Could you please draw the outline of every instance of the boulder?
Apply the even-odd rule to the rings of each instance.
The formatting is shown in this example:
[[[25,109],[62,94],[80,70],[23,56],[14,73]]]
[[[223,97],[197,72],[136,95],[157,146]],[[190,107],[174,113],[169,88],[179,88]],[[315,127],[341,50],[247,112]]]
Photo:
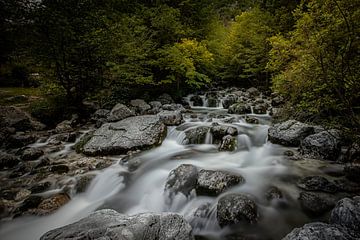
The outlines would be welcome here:
[[[218,105],[218,99],[216,98],[208,98],[206,101],[206,106],[209,107],[217,107]]]
[[[140,114],[142,115],[147,113],[147,111],[151,109],[151,106],[148,104],[142,99],[135,99],[130,101],[130,105],[135,109],[136,113]]]
[[[163,110],[157,114],[163,122],[165,125],[170,126],[180,125],[183,121],[183,117],[180,111],[173,111]]]
[[[38,148],[28,148],[23,151],[21,158],[24,161],[30,161],[35,160],[42,156],[44,153],[44,151]]]
[[[23,133],[18,133],[8,137],[6,142],[5,144],[8,149],[20,148],[25,147],[25,146],[35,142],[37,137],[31,134]]]
[[[260,123],[259,119],[255,118],[256,117],[248,116],[249,115],[245,116],[245,120],[247,123],[254,124],[259,124]]]
[[[202,106],[204,105],[203,101],[201,97],[197,95],[195,95],[191,97],[190,100],[193,104],[193,106]]]
[[[299,122],[295,120],[289,120],[287,121],[282,123],[276,124],[268,129],[268,137],[269,141],[275,144],[281,144],[287,146],[299,146],[301,141],[302,140],[306,137],[314,133],[314,129],[312,126]]]
[[[238,184],[244,183],[245,179],[241,176],[229,173],[223,171],[207,170],[200,170],[198,175],[198,179],[196,189],[197,194],[200,195],[216,196],[230,188]]]
[[[306,138],[301,141],[300,148],[300,153],[308,157],[314,158],[318,158],[324,160],[337,160],[341,152],[341,147],[340,143],[339,134],[336,130],[331,130],[327,131],[323,131],[319,133],[307,136]]]
[[[183,164],[178,167],[170,172],[166,182],[165,189],[165,190],[170,192],[170,194],[176,194],[180,192],[186,196],[188,196],[193,189],[195,189],[197,182],[198,175],[198,171],[196,167],[192,165],[188,164]]]
[[[141,240],[145,239],[152,240],[193,240],[192,229],[190,225],[179,215],[174,213],[163,213],[159,214],[151,213],[143,213],[131,216],[125,215],[109,209],[103,209],[93,213],[89,216],[77,222],[57,229],[52,230],[44,234],[40,239],[45,240],[87,239],[124,239]]]
[[[72,132],[73,130],[72,121],[70,120],[65,120],[56,125],[55,132],[57,133],[61,133]]]
[[[68,202],[70,201],[70,197],[65,193],[60,193],[45,199],[38,205],[36,209],[31,209],[29,212],[34,215],[47,215],[57,210]]]
[[[213,123],[211,127],[210,132],[212,133],[214,140],[217,140],[218,142],[222,140],[224,136],[229,135],[234,136],[238,135],[238,131],[237,128],[230,126],[225,125],[221,125],[217,123]]]
[[[159,101],[153,101],[149,102],[150,107],[151,105],[151,110],[148,111],[150,115],[151,114],[158,114],[162,109],[162,103]]]
[[[251,97],[255,97],[260,95],[260,94],[259,90],[254,87],[252,87],[246,90],[246,91]]]
[[[92,119],[94,120],[103,119],[107,119],[110,113],[110,110],[106,109],[99,109],[97,110],[96,111],[96,112],[92,114]]]
[[[184,112],[186,111],[184,107],[180,104],[176,104],[174,103],[172,104],[164,104],[162,107],[163,110],[173,111],[177,111]]]
[[[331,214],[330,221],[330,223],[339,225],[343,227],[351,230],[356,236],[360,238],[360,197],[358,196],[351,199],[349,198],[345,198],[339,201],[338,202],[333,210]]]
[[[236,103],[237,99],[238,99],[236,95],[232,94],[227,95],[225,98],[224,98],[222,102],[223,108],[227,109],[232,105]]]
[[[90,139],[82,148],[83,152],[87,155],[113,155],[126,153],[131,150],[146,149],[161,144],[166,134],[166,127],[157,115],[145,115],[143,116],[130,117],[115,123],[107,123],[105,124],[95,131]]]
[[[223,137],[219,147],[219,151],[235,151],[237,147],[237,138],[234,137],[230,135],[227,135]]]
[[[184,139],[182,144],[186,144],[184,145],[191,144],[202,144],[205,142],[206,136],[210,129],[210,127],[204,126],[200,126],[198,127],[192,127],[185,130],[185,139]]]
[[[11,168],[17,166],[20,161],[20,159],[16,156],[12,154],[8,154],[3,152],[0,152],[0,170]]]
[[[110,122],[114,122],[119,121],[132,116],[135,116],[135,113],[126,106],[120,103],[117,103],[112,109],[107,118],[108,121]]]
[[[258,222],[259,217],[256,203],[248,197],[246,195],[233,193],[234,194],[228,194],[220,198],[217,205],[217,220],[220,226],[223,227],[243,222],[253,224]]]
[[[302,189],[309,191],[318,191],[323,192],[334,193],[338,191],[339,190],[337,186],[326,178],[321,176],[308,176],[301,179],[297,182],[297,186]]]
[[[50,183],[52,182],[47,181],[45,182],[43,182],[37,183],[30,188],[31,193],[34,194],[40,193],[44,192],[50,188],[52,184]]]
[[[77,193],[81,193],[85,192],[88,187],[89,186],[91,182],[96,176],[95,174],[88,174],[84,175],[77,177],[76,186],[75,184],[75,189]]]
[[[322,193],[306,192],[301,192],[299,197],[299,201],[302,209],[303,209],[305,213],[309,214],[311,216],[318,216],[330,210],[334,207],[336,202],[335,201],[334,197],[329,194]]]
[[[351,237],[347,232],[347,230],[338,226],[334,225],[327,224],[325,223],[316,222],[314,223],[307,224],[300,228],[296,228],[290,233],[281,240],[355,240],[355,238]]]
[[[0,128],[7,127],[13,128],[17,131],[23,131],[30,130],[34,129],[31,119],[26,113],[17,108],[13,107],[4,106],[0,106]]]
[[[158,101],[162,104],[164,105],[165,104],[170,104],[174,103],[174,100],[173,99],[169,94],[165,93],[161,95],[160,95],[157,100]]]
[[[244,103],[236,103],[232,105],[228,108],[228,113],[233,114],[247,114],[251,113],[251,107],[248,105]]]
[[[265,104],[259,104],[253,107],[253,112],[256,114],[266,114],[267,112],[267,108]]]

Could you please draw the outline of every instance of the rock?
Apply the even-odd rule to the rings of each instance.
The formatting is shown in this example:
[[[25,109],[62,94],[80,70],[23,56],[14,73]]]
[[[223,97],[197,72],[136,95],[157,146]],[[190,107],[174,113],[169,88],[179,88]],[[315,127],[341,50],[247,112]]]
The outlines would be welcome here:
[[[274,186],[272,186],[268,188],[265,194],[265,198],[269,201],[271,201],[275,199],[279,199],[283,198],[283,195],[280,189]]]
[[[349,198],[345,198],[339,201],[338,202],[332,212],[331,211],[330,223],[339,225],[343,227],[351,230],[356,236],[360,238],[360,197],[358,196],[351,199]]]
[[[344,171],[346,178],[354,182],[360,183],[360,165],[358,164],[352,164],[354,165],[349,165],[344,167]]]
[[[241,194],[237,194],[233,193],[234,194],[228,194],[220,198],[217,207],[217,219],[220,226],[223,227],[243,222],[252,224],[257,223],[259,218],[258,213],[257,206],[255,202],[246,196]]]
[[[306,177],[301,179],[297,182],[297,186],[305,190],[310,191],[319,191],[323,192],[334,193],[338,191],[339,190],[336,185],[324,177],[320,176],[308,176]]]
[[[194,217],[199,218],[208,218],[210,213],[211,204],[210,203],[207,203],[200,205],[196,210],[194,213]]]
[[[355,163],[356,163],[360,164],[360,146],[359,144],[354,142],[354,143],[351,144],[347,150],[345,157],[346,162]]]
[[[3,152],[0,152],[0,170],[11,168],[15,167],[20,161],[20,159],[16,156],[12,154],[8,154]]]
[[[84,151],[84,147],[87,142],[93,137],[94,131],[90,131],[86,133],[85,133],[74,146],[75,151],[78,153],[82,153]]]
[[[38,183],[30,188],[31,193],[35,194],[44,192],[50,188],[52,184],[51,183],[51,182],[46,181],[48,182],[44,182]]]
[[[110,110],[106,109],[99,109],[93,114],[92,115],[92,120],[97,121],[95,120],[103,119],[107,119],[110,113]]]
[[[256,118],[251,116],[245,116],[245,120],[247,123],[254,124],[259,124],[259,119]]]
[[[9,136],[6,143],[5,144],[8,149],[20,148],[25,147],[25,146],[35,142],[36,141],[36,137],[34,135],[30,134],[21,133],[17,133],[17,134]]]
[[[31,211],[32,214],[39,215],[47,215],[57,210],[68,202],[70,201],[70,197],[65,193],[60,193],[53,196],[43,200],[38,206],[35,210]]]
[[[341,147],[338,134],[334,129],[329,131],[324,131],[316,134],[310,135],[301,141],[300,148],[300,153],[308,157],[321,159],[326,160],[337,160],[341,152]]]
[[[34,129],[31,118],[24,112],[19,109],[14,107],[0,106],[0,128],[7,127],[13,128],[17,131],[23,131],[30,130]]]
[[[256,114],[266,114],[267,112],[267,107],[263,104],[259,104],[253,107],[253,112]]]
[[[217,98],[208,98],[206,101],[207,108],[208,107],[216,107],[218,106],[218,102]]]
[[[60,165],[52,165],[49,170],[49,171],[54,173],[61,174],[69,172],[69,168],[68,166],[63,164],[58,164]]]
[[[172,111],[164,110],[157,114],[160,118],[162,122],[163,121],[165,125],[169,126],[180,125],[183,121],[183,117],[180,111]]]
[[[277,96],[271,99],[271,106],[276,107],[283,105],[285,102],[283,98],[284,97],[278,96]]]
[[[229,113],[232,114],[247,114],[251,113],[251,107],[248,105],[244,103],[236,103],[232,105],[231,105],[228,110]]]
[[[94,132],[93,135],[87,143],[83,147],[83,152],[87,155],[113,155],[126,153],[131,150],[146,149],[161,144],[166,134],[166,127],[157,115],[145,115],[143,116],[130,117],[115,123],[106,123]]]
[[[75,187],[75,189],[77,193],[81,193],[85,192],[88,187],[89,186],[91,182],[96,176],[95,174],[88,174],[84,175],[77,177],[77,181]]]
[[[192,165],[188,164],[183,164],[178,167],[170,172],[166,182],[165,189],[165,190],[170,192],[171,195],[173,193],[176,194],[180,192],[186,196],[188,196],[193,189],[195,189],[197,182],[198,175],[198,171],[196,167]]]
[[[163,110],[171,111],[175,111],[184,112],[186,111],[184,107],[180,104],[164,104],[162,107]]]
[[[237,128],[230,126],[225,125],[221,125],[217,123],[213,123],[210,129],[211,134],[212,133],[214,140],[221,141],[222,141],[223,137],[224,137],[227,135],[235,136],[238,135],[238,131]]]
[[[143,100],[141,99],[130,100],[130,105],[135,108],[136,113],[141,114],[141,115],[146,114],[147,110],[150,110],[151,108],[152,107]]]
[[[30,161],[35,160],[42,156],[44,154],[43,150],[42,150],[38,148],[28,148],[23,151],[21,159],[24,161]]]
[[[150,104],[149,105],[152,107],[150,111],[149,109],[149,113],[152,114],[157,114],[161,111],[162,107],[162,103],[158,101],[152,101],[148,103]]]
[[[334,180],[335,185],[337,186],[339,190],[343,192],[354,193],[360,193],[360,183],[353,182],[346,179],[341,178],[339,179]]]
[[[32,195],[23,201],[23,203],[15,210],[15,214],[17,215],[21,215],[25,212],[30,209],[37,208],[39,205],[43,200],[44,199],[40,196]]]
[[[25,199],[31,195],[31,191],[30,191],[26,189],[20,189],[16,194],[14,198],[15,201],[21,201]]]
[[[228,136],[224,136],[219,147],[219,151],[235,151],[237,147],[237,139],[234,137],[230,135],[226,135]]]
[[[307,224],[300,228],[296,228],[290,233],[281,240],[355,240],[355,238],[351,237],[347,232],[347,230],[335,225],[325,224],[327,223],[314,222],[316,223],[313,223]]]
[[[321,193],[305,192],[301,192],[299,198],[299,200],[301,207],[304,211],[305,212],[311,216],[318,216],[332,209],[335,205],[335,200],[332,195]]]
[[[57,125],[55,129],[55,132],[60,133],[71,132],[73,131],[72,122],[71,120],[65,120],[60,123],[58,124]]]
[[[54,145],[58,145],[62,143],[60,142],[75,142],[77,137],[77,134],[74,132],[70,132],[66,133],[62,133],[54,135],[53,135],[48,139],[48,143]]]
[[[119,103],[115,105],[111,111],[107,119],[110,122],[114,122],[119,121],[132,116],[135,116],[135,113],[126,106],[120,103]],[[146,111],[145,107],[143,111]]]
[[[196,193],[199,195],[203,195],[214,196],[218,195],[231,187],[245,182],[244,178],[238,175],[236,175],[221,171],[207,170],[200,170],[198,177],[198,179],[196,189]]]
[[[170,95],[166,93],[165,93],[161,95],[160,95],[157,100],[158,101],[163,105],[166,104],[170,104],[174,103],[174,101]]]
[[[260,95],[260,94],[259,90],[253,87],[250,88],[246,90],[248,91],[246,91],[250,96],[255,97]]]
[[[282,123],[276,124],[268,129],[268,137],[269,141],[275,144],[279,144],[287,146],[298,146],[300,145],[300,141],[304,139],[306,137],[314,133],[314,129],[313,127],[295,120],[289,120],[287,121]]]
[[[192,229],[190,225],[179,215],[174,213],[163,213],[159,214],[149,213],[144,213],[131,216],[128,216],[109,209],[103,209],[97,211],[77,222],[48,232],[43,235],[39,240],[55,240],[78,239],[84,238],[91,239],[124,239],[141,240],[145,239],[154,240],[193,240]]]
[[[204,143],[206,138],[206,134],[209,132],[210,128],[205,126],[200,126],[198,127],[192,127],[186,130],[185,131],[185,138],[182,144],[186,145],[189,144],[202,144]]]
[[[195,95],[191,97],[190,100],[192,103],[193,101],[193,106],[202,106],[204,105],[203,101],[201,97],[197,95]]]
[[[230,94],[226,96],[223,100],[222,104],[224,109],[228,109],[231,105],[235,104],[237,100],[237,96],[233,94]]]

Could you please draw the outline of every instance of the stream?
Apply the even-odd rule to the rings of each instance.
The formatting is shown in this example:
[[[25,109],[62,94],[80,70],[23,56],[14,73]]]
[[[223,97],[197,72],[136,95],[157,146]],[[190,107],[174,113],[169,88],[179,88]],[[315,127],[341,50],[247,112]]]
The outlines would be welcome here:
[[[311,221],[302,211],[297,201],[299,191],[294,184],[297,178],[305,175],[307,171],[321,175],[315,164],[298,163],[287,160],[283,153],[287,148],[267,142],[267,132],[272,118],[267,114],[248,114],[259,120],[259,124],[249,124],[239,115],[227,114],[220,101],[217,107],[212,108],[204,106],[194,107],[183,116],[185,121],[182,125],[175,127],[168,127],[167,137],[160,146],[137,154],[131,157],[142,164],[134,171],[129,171],[128,166],[129,162],[124,161],[123,156],[112,156],[115,163],[106,169],[96,172],[96,176],[84,193],[73,196],[70,202],[51,215],[42,217],[20,217],[8,222],[2,223],[0,231],[1,239],[6,240],[36,239],[49,230],[72,223],[88,215],[97,209],[110,208],[129,215],[146,212],[176,212],[184,216],[193,228],[193,233],[206,239],[224,239],[224,236],[235,235],[239,233],[264,239],[281,239],[294,228]],[[169,173],[182,164],[192,164],[202,169],[213,170],[221,170],[240,175],[245,179],[245,183],[237,185],[227,190],[218,196],[198,196],[193,192],[187,197],[180,193],[176,195],[170,200],[168,195],[164,190]],[[228,227],[220,228],[216,219],[216,204],[218,199],[231,192],[249,194],[255,198],[260,214],[260,221],[254,225],[238,225],[234,228]],[[184,130],[200,126],[210,126],[215,122],[235,127],[238,131],[236,151],[230,152],[218,151],[218,146],[213,143],[213,137],[209,131],[203,144],[196,144],[184,145]],[[271,186],[275,186],[281,190],[284,196],[280,199],[266,200],[265,193]],[[200,206],[209,205],[209,218],[200,218],[193,215]],[[73,151],[69,146],[65,151]]]

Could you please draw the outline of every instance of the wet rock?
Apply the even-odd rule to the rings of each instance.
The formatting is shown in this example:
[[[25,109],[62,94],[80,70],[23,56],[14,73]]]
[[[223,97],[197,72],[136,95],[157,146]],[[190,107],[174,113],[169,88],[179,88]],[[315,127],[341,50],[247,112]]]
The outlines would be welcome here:
[[[105,123],[102,127],[95,131],[90,139],[83,147],[83,152],[88,155],[96,155],[123,154],[130,150],[145,149],[161,144],[166,134],[166,127],[157,115],[145,115],[143,116],[130,117],[115,123]]]
[[[354,165],[349,165],[344,167],[344,171],[346,178],[354,182],[360,183],[360,165],[358,164],[352,164]]]
[[[351,237],[347,232],[347,230],[338,226],[334,225],[327,224],[325,223],[316,222],[314,223],[307,224],[300,228],[296,228],[290,233],[281,240],[331,240],[355,240],[355,238]]]
[[[337,186],[340,191],[345,192],[352,193],[356,193],[360,194],[360,183],[353,182],[346,179],[340,178],[342,179],[338,179],[334,180],[335,185]]]
[[[7,127],[13,128],[17,131],[23,131],[30,130],[34,129],[31,118],[24,112],[19,109],[14,107],[0,106],[0,128]]]
[[[360,197],[358,196],[351,199],[349,198],[345,198],[339,201],[338,202],[333,210],[331,214],[330,221],[330,223],[339,225],[352,231],[353,234],[360,238]]]
[[[251,97],[255,97],[260,95],[260,94],[259,90],[253,87],[250,88],[246,90],[248,91],[246,91]]]
[[[227,109],[232,105],[236,103],[238,98],[237,97],[237,96],[233,94],[230,94],[228,95],[224,98],[222,103],[223,107],[223,108]]]
[[[325,160],[335,160],[340,156],[341,148],[338,131],[334,130],[324,131],[316,134],[310,135],[301,141],[300,150],[301,154],[305,155],[305,156],[313,158],[317,158]]]
[[[16,148],[20,148],[25,147],[25,146],[35,142],[36,141],[36,137],[34,135],[30,134],[21,133],[17,133],[17,134],[9,136],[5,145],[7,146],[5,147],[12,149]]]
[[[218,99],[216,98],[208,98],[206,102],[207,103],[207,107],[217,107],[218,105]]]
[[[20,159],[16,156],[12,154],[8,154],[3,152],[0,152],[0,170],[11,168],[15,167],[20,161]]]
[[[184,112],[186,111],[184,107],[180,104],[164,104],[162,107],[163,110],[171,111],[175,111]]]
[[[215,196],[236,185],[245,182],[244,178],[238,175],[236,175],[221,171],[207,170],[200,170],[199,172],[197,184],[196,189],[197,194],[200,195],[204,195]]]
[[[130,100],[130,105],[135,108],[136,113],[141,114],[146,114],[147,110],[150,110],[151,108],[152,107],[143,100],[141,99]]]
[[[312,216],[318,216],[332,209],[335,205],[335,199],[331,195],[323,193],[305,192],[301,192],[299,197],[299,201],[302,209],[308,214]]]
[[[299,122],[295,120],[289,120],[287,121],[282,123],[276,124],[268,129],[268,137],[269,141],[275,144],[279,144],[287,146],[298,146],[300,145],[300,141],[304,139],[306,137],[314,133],[314,129],[312,126]]]
[[[352,163],[356,163],[360,164],[360,145],[357,143],[352,143],[347,150],[345,157],[345,161],[348,162]]]
[[[84,147],[87,142],[93,137],[94,131],[90,131],[90,132],[85,133],[74,146],[75,151],[78,153],[82,153],[84,151]]]
[[[68,166],[63,164],[58,164],[60,165],[54,165],[50,167],[49,171],[53,172],[54,173],[61,174],[69,172],[69,170],[70,170]]]
[[[285,102],[283,98],[284,97],[278,96],[277,96],[271,99],[271,106],[276,107],[283,105]]]
[[[192,102],[193,102],[193,106],[202,106],[204,105],[203,101],[201,97],[197,95],[193,96],[190,98],[191,103]]]
[[[245,120],[247,123],[254,124],[259,124],[259,120],[257,118],[249,116],[245,116]]]
[[[23,188],[18,191],[17,192],[14,198],[15,201],[21,201],[25,199],[31,195],[31,191],[30,191],[26,189]]]
[[[20,216],[18,215],[22,215],[25,212],[30,209],[37,208],[39,205],[43,200],[44,199],[40,196],[32,195],[31,196],[24,200],[22,204],[15,210],[15,215]]]
[[[92,115],[92,120],[97,121],[95,120],[103,119],[107,119],[110,113],[110,110],[106,109],[99,109],[93,114]]]
[[[223,227],[243,222],[253,224],[257,222],[259,217],[258,214],[257,206],[255,202],[245,195],[239,194],[229,194],[224,196],[219,199],[217,206],[217,219],[220,226]]]
[[[160,95],[157,100],[158,101],[163,105],[166,104],[170,104],[174,103],[174,101],[170,95],[166,93],[165,93],[161,95]]]
[[[231,105],[228,110],[228,113],[233,114],[247,114],[251,113],[251,107],[248,105],[244,103],[236,103],[232,105]]]
[[[51,182],[41,182],[36,184],[30,188],[31,193],[35,194],[37,193],[41,193],[47,191],[51,186],[52,185]]]
[[[45,199],[38,205],[36,209],[32,210],[31,213],[37,215],[47,215],[57,210],[68,202],[70,201],[70,197],[65,193],[59,193],[49,198]]]
[[[77,177],[77,181],[75,187],[75,189],[77,193],[81,193],[85,192],[88,187],[89,186],[91,182],[96,176],[95,174],[88,174],[84,175]]]
[[[23,151],[21,159],[24,161],[30,161],[35,160],[42,156],[44,154],[43,150],[42,150],[38,148],[28,148]]]
[[[163,213],[159,214],[149,213],[144,213],[131,216],[128,216],[109,209],[104,209],[95,212],[79,221],[69,225],[56,229],[50,231],[44,234],[40,239],[43,240],[54,240],[77,239],[83,238],[85,236],[89,239],[126,239],[141,240],[145,239],[154,240],[193,240],[192,229],[190,225],[179,215],[174,213]]]
[[[211,127],[210,131],[212,134],[214,139],[220,141],[222,140],[224,136],[228,135],[235,136],[238,134],[238,130],[234,127],[225,125],[221,125],[217,123],[213,123]]]
[[[210,203],[206,203],[201,205],[195,210],[194,215],[194,217],[199,218],[208,218],[210,213],[211,204]]]
[[[164,110],[157,114],[160,118],[162,122],[163,121],[165,125],[169,126],[173,126],[180,125],[183,121],[183,117],[180,111],[172,111]]]
[[[265,198],[269,201],[271,201],[275,199],[282,199],[283,197],[283,195],[280,189],[274,186],[272,186],[268,188],[265,194]]]
[[[301,179],[297,182],[297,186],[305,190],[310,191],[319,191],[323,192],[334,193],[338,191],[339,190],[336,185],[324,177],[320,176],[308,176],[306,177]]]
[[[197,182],[198,175],[198,171],[196,167],[192,165],[188,164],[183,164],[178,167],[170,172],[166,182],[165,189],[165,190],[170,192],[176,194],[180,192],[186,196],[188,196],[193,189],[195,189]]]
[[[110,122],[114,122],[119,121],[132,116],[135,116],[135,113],[126,106],[120,103],[119,103],[115,105],[109,114],[109,115],[107,119]],[[143,112],[149,109],[144,108]]]
[[[58,133],[72,132],[73,131],[72,122],[71,120],[65,120],[63,121],[56,126],[55,131]]]
[[[62,133],[54,135],[53,135],[48,139],[48,143],[52,145],[58,145],[62,143],[60,142],[75,142],[77,137],[77,134],[74,132],[70,132],[66,133]]]
[[[256,114],[266,114],[267,112],[267,108],[264,104],[260,104],[253,107],[253,112]]]
[[[206,134],[209,132],[210,128],[205,126],[201,126],[197,127],[193,127],[186,130],[185,131],[185,138],[182,144],[186,144],[184,145],[191,144],[202,144],[204,143],[206,138]]]
[[[223,137],[221,143],[219,147],[219,151],[235,151],[237,147],[237,139],[234,137],[230,135],[228,135]]]
[[[147,111],[151,114],[157,114],[161,111],[162,107],[162,103],[158,101],[153,101],[149,102],[149,105],[152,107],[151,110]]]

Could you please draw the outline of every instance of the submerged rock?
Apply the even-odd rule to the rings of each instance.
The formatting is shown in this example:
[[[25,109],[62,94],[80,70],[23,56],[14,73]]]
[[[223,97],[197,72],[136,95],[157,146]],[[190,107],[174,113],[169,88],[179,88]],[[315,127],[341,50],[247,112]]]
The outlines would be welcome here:
[[[290,233],[281,240],[339,240],[355,240],[355,238],[351,237],[347,232],[347,230],[338,226],[324,223],[316,222],[317,223],[313,223],[307,224],[300,228],[296,228]]]
[[[259,217],[258,214],[257,206],[255,202],[245,195],[239,194],[229,194],[224,196],[219,199],[217,206],[217,219],[220,226],[223,227],[243,222],[253,224],[257,222]]]
[[[334,193],[338,191],[339,190],[337,186],[326,178],[321,176],[308,176],[301,179],[297,182],[297,186],[308,191],[319,191],[323,192]]]
[[[92,137],[90,139],[83,147],[83,153],[90,155],[97,155],[122,154],[131,150],[144,149],[161,144],[166,134],[166,127],[162,122],[159,117],[155,115],[146,115],[142,116],[130,117],[115,123],[106,123],[93,133]]]
[[[200,195],[205,195],[214,196],[218,195],[231,187],[241,183],[245,182],[245,179],[241,176],[221,171],[209,170],[200,170],[197,183],[196,190],[197,194]]]
[[[126,106],[120,103],[119,103],[115,105],[109,114],[108,118],[107,116],[107,121],[112,122],[114,122],[119,121],[132,116],[135,116],[135,113]]]
[[[275,199],[279,199],[283,198],[283,194],[280,189],[274,186],[272,186],[268,188],[265,194],[265,198],[269,201],[271,201]]]
[[[57,229],[52,230],[44,234],[40,239],[43,240],[51,240],[80,239],[84,238],[89,239],[124,239],[141,240],[145,239],[152,240],[190,240],[194,239],[191,226],[179,215],[172,213],[163,213],[159,214],[149,213],[144,213],[131,216],[128,216],[109,209],[105,209],[94,212],[89,216],[77,222]]]
[[[282,123],[276,124],[268,129],[268,138],[270,142],[277,144],[281,144],[287,146],[299,146],[301,141],[302,140],[306,137],[314,133],[314,129],[312,126],[299,122],[295,120],[289,120],[287,121]]]
[[[175,194],[179,192],[183,193],[187,197],[193,189],[195,189],[197,182],[198,175],[198,171],[196,167],[192,165],[188,164],[183,164],[178,167],[170,172],[166,182],[165,189],[165,190]]]
[[[329,131],[323,131],[319,133],[307,136],[306,138],[301,141],[300,150],[301,154],[309,157],[322,159],[325,160],[337,160],[340,154],[341,150],[340,140],[339,133],[335,130],[331,130]]]

